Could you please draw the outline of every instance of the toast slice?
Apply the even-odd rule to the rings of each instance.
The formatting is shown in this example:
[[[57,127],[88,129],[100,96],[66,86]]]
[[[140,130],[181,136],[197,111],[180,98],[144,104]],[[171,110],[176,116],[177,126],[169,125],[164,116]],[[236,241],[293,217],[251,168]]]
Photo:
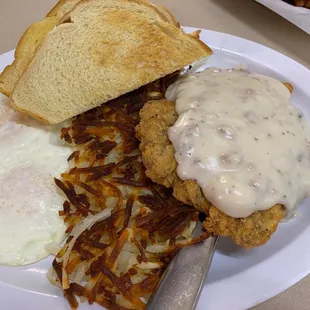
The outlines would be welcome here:
[[[60,0],[49,13],[46,18],[41,21],[33,23],[25,32],[19,42],[16,48],[14,57],[16,58],[13,63],[5,68],[0,77],[0,92],[10,97],[18,81],[24,72],[34,55],[38,47],[46,34],[58,24],[63,16],[71,10],[80,0]]]
[[[47,33],[57,25],[64,16],[73,9],[73,7],[81,0],[60,0],[50,11],[43,20],[32,24],[25,32],[17,45],[15,53],[15,59],[13,63],[5,68],[0,77],[0,92],[10,97],[17,82],[20,78],[33,57],[39,45]],[[157,6],[158,10],[165,16],[168,21],[177,26],[179,25],[173,16],[168,10],[161,6]],[[149,3],[151,3],[147,0],[140,0]]]
[[[32,116],[43,122],[53,124],[58,123],[84,112],[178,70],[194,62],[209,56],[212,52],[209,47],[197,39],[197,35],[188,35],[177,26],[155,7],[146,1],[136,0],[81,0],[63,19],[59,24],[47,33],[26,70],[19,80],[11,97],[15,108]]]

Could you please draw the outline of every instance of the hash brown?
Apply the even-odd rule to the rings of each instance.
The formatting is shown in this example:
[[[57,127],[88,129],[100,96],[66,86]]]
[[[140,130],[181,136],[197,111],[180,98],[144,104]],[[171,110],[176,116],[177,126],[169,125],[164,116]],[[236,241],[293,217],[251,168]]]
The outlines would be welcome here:
[[[48,278],[55,285],[61,287],[72,309],[77,309],[79,300],[99,304],[107,309],[132,310],[145,310],[147,300],[155,289],[165,269],[178,249],[183,246],[199,242],[209,237],[209,233],[204,231],[196,238],[190,236],[199,222],[198,211],[177,201],[171,194],[171,190],[153,183],[145,177],[141,156],[135,136],[135,127],[139,121],[139,109],[151,98],[162,98],[167,86],[175,81],[176,75],[174,74],[144,87],[76,117],[68,122],[68,127],[62,129],[60,138],[73,148],[68,160],[71,169],[63,173],[55,182],[64,198],[63,210],[59,212],[67,226],[68,239],[54,260]]]

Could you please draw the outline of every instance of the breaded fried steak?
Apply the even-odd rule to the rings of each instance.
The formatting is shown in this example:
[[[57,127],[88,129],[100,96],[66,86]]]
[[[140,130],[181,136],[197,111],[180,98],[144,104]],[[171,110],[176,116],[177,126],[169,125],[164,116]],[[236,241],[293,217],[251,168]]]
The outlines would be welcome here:
[[[310,0],[289,0],[285,1],[287,2],[298,7],[301,7],[310,8]]]
[[[278,224],[286,215],[286,211],[284,207],[278,204],[265,211],[259,211],[246,218],[233,218],[224,214],[209,202],[204,196],[198,184],[194,181],[189,180],[183,181],[179,178],[176,171],[177,167],[177,163],[174,156],[175,152],[172,144],[168,138],[168,130],[176,121],[178,116],[175,109],[175,104],[164,99],[158,100],[150,101],[144,105],[140,112],[141,123],[136,127],[136,136],[141,142],[140,146],[143,162],[146,168],[146,175],[153,181],[164,186],[173,188],[173,195],[180,201],[193,206],[207,215],[204,225],[207,230],[215,235],[230,236],[235,243],[246,248],[252,248],[266,243],[277,228]]]

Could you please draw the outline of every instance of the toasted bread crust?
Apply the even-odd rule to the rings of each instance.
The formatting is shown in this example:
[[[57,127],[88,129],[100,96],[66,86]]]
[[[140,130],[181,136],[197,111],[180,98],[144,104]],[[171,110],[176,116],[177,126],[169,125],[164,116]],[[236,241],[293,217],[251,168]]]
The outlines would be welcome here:
[[[188,180],[182,181],[177,174],[177,163],[175,159],[175,151],[168,137],[168,130],[175,122],[178,116],[175,109],[175,104],[164,99],[147,102],[141,110],[140,115],[141,119],[139,124],[136,128],[136,136],[140,141],[140,147],[143,163],[146,169],[146,174],[152,181],[173,189],[173,194],[179,201],[193,206],[200,211],[208,215],[207,216],[203,226],[212,234],[224,236],[230,236],[235,243],[246,248],[252,248],[263,244],[267,242],[276,230],[279,222],[285,217],[286,211],[284,207],[278,204],[265,211],[258,211],[246,218],[233,218],[223,213],[209,202],[205,197],[199,185],[193,180]]]
[[[47,34],[27,69],[18,82],[12,96],[16,108],[47,123],[57,123],[93,108],[99,105],[183,68],[191,63],[206,57],[212,53],[209,47],[198,39],[198,33],[188,35],[170,20],[153,5],[143,0],[82,0],[68,13],[54,29]]]
[[[29,26],[22,36],[17,45],[14,56],[15,59],[12,64],[7,66],[0,75],[0,92],[9,97],[11,96],[18,81],[23,74],[35,54],[38,47],[47,33],[55,27],[60,21],[64,14],[71,10],[80,0],[60,0],[47,15],[46,18]]]
[[[41,21],[33,24],[27,29],[19,41],[16,48],[14,55],[15,59],[12,64],[7,66],[3,71],[0,76],[0,91],[4,94],[9,97],[12,93],[15,87],[17,82],[20,78],[24,72],[35,53],[42,40],[49,31],[58,23],[58,19],[54,17],[48,17]]]
[[[60,18],[59,19],[61,18],[71,10],[73,9],[73,7],[81,0],[59,0],[55,6],[47,13],[46,17],[56,16]]]
[[[69,13],[81,0],[59,0],[57,4],[47,13],[46,18],[29,26],[19,41],[17,45],[14,57],[15,59],[12,64],[7,66],[0,75],[0,92],[9,97],[11,96],[18,81],[23,74],[35,54],[38,47],[41,43],[46,34],[65,19],[65,15]],[[158,11],[159,14],[169,22],[179,27],[179,25],[171,13],[167,9],[162,6],[154,6],[149,0],[136,0],[139,2],[143,2],[148,4]]]

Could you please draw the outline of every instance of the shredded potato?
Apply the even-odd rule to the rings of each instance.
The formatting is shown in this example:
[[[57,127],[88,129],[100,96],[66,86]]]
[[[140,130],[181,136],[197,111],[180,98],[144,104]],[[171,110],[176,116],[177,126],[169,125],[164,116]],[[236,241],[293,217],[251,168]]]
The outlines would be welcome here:
[[[169,190],[154,184],[145,176],[137,141],[135,137],[135,127],[138,122],[138,112],[149,97],[160,97],[169,83],[176,78],[174,76],[158,81],[75,118],[70,126],[62,129],[61,138],[72,146],[73,151],[68,160],[72,168],[54,181],[65,197],[63,209],[60,213],[68,227],[67,232],[69,236],[66,243],[57,255],[48,276],[50,282],[62,288],[65,296],[73,309],[78,308],[78,301],[76,297],[80,297],[80,301],[87,301],[91,304],[95,302],[109,309],[144,309],[147,301],[157,285],[168,263],[179,248],[208,238],[208,233],[204,232],[197,238],[190,237],[198,221],[198,211],[175,200]]]

